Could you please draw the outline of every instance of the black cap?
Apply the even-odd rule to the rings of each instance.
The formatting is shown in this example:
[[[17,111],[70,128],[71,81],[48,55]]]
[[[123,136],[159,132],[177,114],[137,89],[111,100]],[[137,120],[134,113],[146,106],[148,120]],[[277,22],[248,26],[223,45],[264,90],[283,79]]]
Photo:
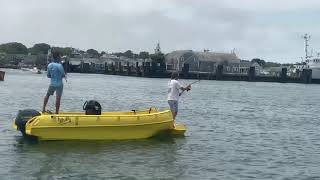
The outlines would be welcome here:
[[[173,72],[171,75],[171,79],[178,79],[179,77],[179,73],[177,72]]]

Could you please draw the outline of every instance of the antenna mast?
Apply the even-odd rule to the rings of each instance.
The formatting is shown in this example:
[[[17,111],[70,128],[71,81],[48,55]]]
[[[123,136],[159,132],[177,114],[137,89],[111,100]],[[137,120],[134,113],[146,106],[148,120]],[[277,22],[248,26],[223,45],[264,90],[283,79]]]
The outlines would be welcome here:
[[[310,35],[306,33],[303,37],[303,38],[305,41],[305,58],[307,61],[307,59],[311,57],[308,55],[308,48],[309,44],[308,43],[310,40],[311,36]]]

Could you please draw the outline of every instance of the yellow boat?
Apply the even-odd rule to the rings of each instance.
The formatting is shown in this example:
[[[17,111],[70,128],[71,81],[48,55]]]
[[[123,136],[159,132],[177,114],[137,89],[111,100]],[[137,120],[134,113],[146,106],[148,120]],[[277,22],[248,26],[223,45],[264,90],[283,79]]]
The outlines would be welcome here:
[[[82,112],[68,112],[56,114],[40,113],[34,110],[27,110],[19,111],[18,115],[14,122],[14,128],[22,132],[23,135],[29,137],[35,137],[40,140],[115,140],[136,139],[149,138],[155,136],[160,133],[167,132],[173,135],[183,135],[187,128],[181,124],[174,124],[171,111],[167,110],[160,112],[155,108],[151,108],[147,110],[123,112],[104,112],[99,115],[87,115]]]

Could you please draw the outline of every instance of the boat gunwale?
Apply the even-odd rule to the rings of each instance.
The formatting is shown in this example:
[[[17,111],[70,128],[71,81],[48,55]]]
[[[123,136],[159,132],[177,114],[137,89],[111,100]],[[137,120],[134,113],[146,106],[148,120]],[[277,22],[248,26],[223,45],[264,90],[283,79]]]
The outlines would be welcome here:
[[[71,112],[69,113],[71,114],[62,114],[64,113],[58,114],[42,114],[39,116],[36,117],[45,116],[51,116],[51,118],[56,117],[136,117],[140,116],[138,117],[145,116],[153,116],[161,114],[163,114],[171,112],[170,110],[166,110],[164,111],[158,112],[154,112],[146,114],[140,114],[124,115],[120,115],[122,114],[116,115],[118,114],[112,115],[87,115],[83,114],[77,115],[73,114],[70,113],[76,113],[78,112]]]

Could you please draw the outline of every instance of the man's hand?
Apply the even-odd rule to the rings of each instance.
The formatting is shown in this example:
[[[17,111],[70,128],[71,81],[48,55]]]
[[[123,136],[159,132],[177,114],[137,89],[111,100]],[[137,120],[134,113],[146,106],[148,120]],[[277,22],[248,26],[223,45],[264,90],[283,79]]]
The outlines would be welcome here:
[[[191,85],[188,85],[186,88],[187,91],[191,90]]]
[[[67,83],[67,77],[64,75],[63,77]]]

